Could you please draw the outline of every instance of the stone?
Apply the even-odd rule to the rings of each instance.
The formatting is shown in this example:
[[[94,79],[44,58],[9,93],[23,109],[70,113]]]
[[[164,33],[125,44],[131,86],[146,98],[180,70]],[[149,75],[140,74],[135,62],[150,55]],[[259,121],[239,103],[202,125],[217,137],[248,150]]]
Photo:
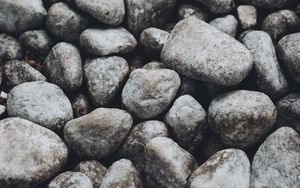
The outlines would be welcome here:
[[[254,6],[248,5],[239,5],[237,9],[237,16],[239,20],[239,22],[241,26],[244,30],[253,28],[256,24],[257,22],[257,15],[256,8]]]
[[[277,113],[275,106],[269,97],[263,93],[254,91],[242,90],[236,90],[219,95],[213,99],[209,107],[208,112],[208,121],[210,126],[212,130],[220,136],[222,141],[227,147],[242,148],[246,148],[251,146],[257,142],[265,135],[271,130],[276,121]]]
[[[211,13],[216,14],[224,14],[228,13],[233,10],[233,9],[235,6],[234,0],[195,0],[193,1],[199,2],[203,4],[208,8]]]
[[[155,61],[151,61],[153,62],[150,62],[146,64],[141,68],[149,70],[156,69],[164,69],[165,67],[163,63],[161,62]]]
[[[48,55],[44,61],[45,70],[45,74],[49,81],[59,86],[63,89],[69,91],[75,91],[81,87],[83,74],[82,67],[82,63],[80,53],[78,49],[74,45],[64,42],[60,42],[53,47]]]
[[[206,22],[208,21],[210,17],[209,13],[208,13],[202,9],[198,7],[192,5],[186,4],[182,4],[178,9],[178,20],[182,20],[191,16],[193,16],[197,18]]]
[[[193,172],[189,179],[187,186],[189,188],[212,188],[210,187],[219,188],[249,188],[250,182],[250,162],[245,152],[241,150],[237,149],[226,149],[218,152],[211,157],[203,164],[199,168]]]
[[[0,118],[6,111],[6,106],[2,105],[0,105]]]
[[[237,30],[238,22],[236,18],[232,15],[227,15],[225,16],[216,18],[210,22],[208,23],[211,25],[222,31],[227,34],[233,37],[235,37]]]
[[[177,92],[180,85],[180,77],[175,71],[167,69],[157,69],[151,70],[141,69],[137,69],[131,72],[130,76],[125,85],[122,92],[122,102],[127,109],[131,112],[135,114],[138,118],[145,119],[152,118],[162,113],[167,108],[174,98]]]
[[[207,125],[207,119],[206,112],[200,104],[192,96],[188,95],[183,95],[176,99],[173,105],[168,112],[165,117],[165,121],[170,127],[172,131],[175,141],[183,148],[192,153],[194,153],[197,149],[203,139]]]
[[[169,138],[163,137],[156,137],[149,141],[146,145],[145,154],[146,158],[145,173],[145,187],[164,187],[181,188],[186,186],[187,180],[190,175],[198,166],[197,162],[192,155],[183,149],[177,144]]]
[[[160,54],[160,53],[170,34],[169,32],[159,29],[151,27],[146,29],[141,33],[140,38],[140,42],[143,47],[144,47],[146,52],[152,54],[150,53],[155,53]]]
[[[24,118],[50,129],[55,130],[59,129],[64,126],[66,122],[73,118],[73,113],[70,101],[69,100],[61,89],[56,85],[47,82],[41,81],[36,81],[34,82],[27,82],[19,85],[15,87],[9,92],[7,100],[7,107],[8,115],[18,117]]]
[[[86,96],[82,94],[77,94],[73,100],[72,99],[71,105],[72,103],[72,107],[74,114],[74,116],[75,118],[80,117],[89,113],[90,112],[92,108]]]
[[[291,128],[287,127],[283,127],[278,129],[267,138],[259,148],[254,157],[252,163],[251,188],[274,187],[298,187],[299,183],[300,169],[300,152],[299,154],[300,146],[300,136]]]
[[[251,53],[246,47],[230,36],[210,25],[198,19],[191,17],[179,22],[173,30],[167,42],[164,46],[160,57],[167,67],[171,68],[188,77],[203,81],[220,85],[231,86],[240,83],[248,74],[252,68],[253,64],[253,59]]]
[[[133,121],[131,115],[128,113],[126,111],[114,108],[98,108],[88,114],[78,118],[72,120],[67,123],[64,128],[64,137],[67,144],[70,147],[80,156],[87,157],[93,159],[100,159],[109,156],[116,151],[120,144],[124,141],[132,126]]]
[[[15,117],[11,118],[7,118],[0,121],[0,145],[1,149],[0,162],[0,187],[11,188],[23,188],[32,187],[48,179],[52,176],[59,172],[67,160],[68,154],[68,149],[62,140],[54,132],[39,125],[24,119]]]
[[[22,32],[26,30],[29,30],[42,25],[47,16],[47,12],[43,5],[43,2],[40,0],[0,0],[0,26],[1,30],[2,30],[9,33],[18,33]]]
[[[7,85],[12,86],[16,86],[23,83],[27,82],[36,81],[45,81],[47,80],[46,77],[37,70],[32,67],[27,63],[25,61],[13,60],[5,63],[3,67],[3,73],[6,79],[6,81]]]
[[[101,186],[98,188],[110,188],[114,187],[123,188],[142,188],[143,186],[141,178],[139,173],[135,167],[132,163],[132,162],[126,159],[120,159],[112,164],[108,170],[104,178],[103,179]]]
[[[89,60],[85,62],[84,69],[84,75],[85,83],[87,87],[89,94],[95,105],[100,107],[105,105],[113,99],[117,92],[121,87],[126,78],[129,73],[129,67],[125,59],[115,56],[106,57]]]
[[[274,9],[278,9],[282,8],[287,5],[293,2],[295,0],[240,0],[245,3],[250,4],[257,6],[261,8]]]
[[[122,53],[120,54],[128,53],[133,51],[137,45],[137,42],[133,35],[127,31],[127,30],[122,27],[116,27],[118,28],[100,29],[101,28],[95,29],[88,29],[84,30],[80,36],[79,40],[80,46],[82,49],[88,53],[99,56],[103,56],[113,54],[117,54]]]
[[[21,44],[18,40],[11,36],[6,34],[0,34],[0,47],[1,45],[0,52],[0,60],[4,62],[7,61],[11,60],[20,59],[23,57],[23,49]],[[0,3],[1,5],[1,1]]]
[[[51,181],[47,187],[48,188],[71,188],[69,187],[76,188],[93,188],[93,186],[91,180],[84,174],[80,172],[75,172],[67,171],[65,172],[60,174]]]

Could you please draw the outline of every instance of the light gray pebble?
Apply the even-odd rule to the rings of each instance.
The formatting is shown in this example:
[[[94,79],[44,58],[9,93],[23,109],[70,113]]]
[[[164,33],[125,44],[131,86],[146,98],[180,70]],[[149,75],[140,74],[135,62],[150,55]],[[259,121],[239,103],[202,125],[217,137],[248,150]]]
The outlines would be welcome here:
[[[234,0],[195,0],[193,1],[199,2],[203,4],[208,8],[211,13],[218,14],[224,14],[228,13],[233,10],[234,6],[235,8],[235,4]]]
[[[156,69],[161,69],[165,68],[165,65],[161,62],[157,61],[154,61],[150,62],[146,64],[141,68],[149,70]]]
[[[74,172],[68,171],[60,174],[51,181],[47,187],[48,188],[93,188],[93,186],[91,180],[84,174],[80,172]]]
[[[250,29],[254,27],[256,25],[257,21],[257,15],[256,8],[254,6],[248,5],[239,5],[237,9],[237,16],[239,20],[240,26],[241,24],[242,29]]]
[[[222,31],[227,34],[233,37],[235,37],[237,30],[238,22],[236,18],[232,15],[227,15],[225,16],[216,18],[210,22],[208,23],[211,25]]]
[[[18,40],[11,36],[7,34],[0,34],[0,60],[4,62],[7,61],[11,60],[20,59],[23,57],[23,51],[21,43]]]
[[[245,3],[250,4],[257,6],[261,8],[274,9],[278,9],[282,8],[287,5],[293,2],[295,0],[240,0]]]
[[[91,105],[88,100],[86,96],[82,94],[77,94],[74,98],[71,103],[72,104],[72,108],[74,113],[74,116],[75,118],[80,117],[87,114],[91,111]]]
[[[182,4],[178,9],[178,19],[181,20],[182,20],[191,16],[195,16],[197,18],[206,22],[208,21],[210,16],[209,13],[198,7],[192,5],[186,4]]]
[[[140,42],[143,47],[144,47],[146,52],[149,53],[160,53],[170,34],[169,32],[156,28],[151,27],[146,29],[141,33],[140,38]]]

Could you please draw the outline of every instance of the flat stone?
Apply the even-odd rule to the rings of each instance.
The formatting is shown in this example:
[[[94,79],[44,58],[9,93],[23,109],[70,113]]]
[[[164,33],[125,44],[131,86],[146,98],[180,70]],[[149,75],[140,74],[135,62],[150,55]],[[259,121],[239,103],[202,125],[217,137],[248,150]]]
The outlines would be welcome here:
[[[193,1],[199,2],[205,5],[209,10],[211,12],[215,14],[225,14],[230,12],[231,11],[232,11],[235,6],[234,0],[195,0]]]
[[[236,18],[232,15],[227,15],[225,16],[216,18],[210,22],[208,23],[211,25],[222,31],[227,34],[233,37],[235,37],[237,30],[238,22]]]
[[[69,187],[76,188],[93,188],[93,186],[91,180],[84,174],[80,172],[74,172],[68,171],[60,174],[51,181],[47,187],[48,188],[71,188]]]
[[[257,21],[257,15],[256,8],[254,6],[248,5],[239,5],[237,9],[237,14],[240,24],[243,30],[244,29],[250,29],[256,25]]]
[[[23,52],[22,45],[18,40],[11,36],[6,34],[0,34],[0,47],[1,45],[0,52],[0,60],[5,62],[6,61],[18,59],[21,59],[23,56]]]

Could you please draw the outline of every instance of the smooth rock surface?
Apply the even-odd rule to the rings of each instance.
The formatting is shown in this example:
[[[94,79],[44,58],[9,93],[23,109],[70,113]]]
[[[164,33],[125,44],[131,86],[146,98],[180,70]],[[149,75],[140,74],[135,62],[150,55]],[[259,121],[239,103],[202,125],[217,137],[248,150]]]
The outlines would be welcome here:
[[[244,29],[250,29],[256,25],[257,21],[257,15],[256,8],[254,6],[248,5],[240,5],[237,9],[237,14],[240,24],[243,30]]]
[[[74,172],[68,171],[58,175],[57,177],[50,182],[47,188],[93,188],[93,186],[91,180],[84,174],[80,172]]]
[[[237,30],[238,22],[236,18],[232,15],[227,15],[225,16],[216,18],[210,22],[208,23],[211,25],[222,31],[227,34],[233,37],[235,37]]]
[[[159,29],[151,27],[146,29],[141,33],[140,38],[140,42],[143,47],[144,47],[146,52],[149,53],[160,53],[170,34],[169,32]]]
[[[178,9],[178,20],[182,20],[191,16],[195,16],[197,18],[206,22],[208,21],[210,16],[209,13],[208,13],[202,9],[196,6],[191,5],[187,4],[182,4]]]
[[[1,45],[0,52],[0,60],[5,62],[6,61],[18,59],[21,59],[23,56],[23,51],[21,43],[18,40],[11,36],[6,34],[0,34],[0,47]]]
[[[199,2],[205,5],[209,10],[211,12],[215,14],[225,14],[230,12],[235,6],[234,0],[195,0],[193,1]]]

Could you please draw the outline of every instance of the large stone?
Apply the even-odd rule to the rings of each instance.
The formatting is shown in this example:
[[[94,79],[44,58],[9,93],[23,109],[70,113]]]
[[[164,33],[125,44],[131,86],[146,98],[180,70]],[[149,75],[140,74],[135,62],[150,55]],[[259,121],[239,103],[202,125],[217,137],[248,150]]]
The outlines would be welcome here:
[[[91,180],[84,174],[80,172],[74,172],[68,171],[60,174],[51,181],[47,187],[48,188],[93,188],[93,186]]]
[[[211,12],[215,14],[222,14],[229,13],[235,6],[234,0],[195,0],[193,1],[199,2],[205,5],[209,10]]]
[[[222,31],[227,34],[233,37],[235,37],[237,30],[238,22],[236,18],[232,15],[227,15],[225,16],[216,18],[210,22],[208,23],[211,25]]]
[[[6,61],[18,59],[21,59],[23,56],[23,50],[22,45],[18,40],[11,36],[6,34],[0,34],[0,47],[1,45],[0,52],[0,60],[5,62]]]

